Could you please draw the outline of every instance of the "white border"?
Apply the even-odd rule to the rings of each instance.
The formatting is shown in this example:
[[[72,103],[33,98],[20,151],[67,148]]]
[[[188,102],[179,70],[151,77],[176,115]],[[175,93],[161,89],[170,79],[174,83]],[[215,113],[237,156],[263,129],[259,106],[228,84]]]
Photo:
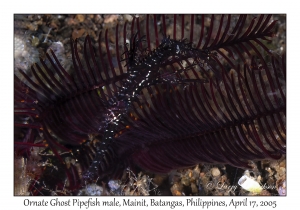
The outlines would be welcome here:
[[[23,197],[13,197],[13,159],[12,155],[13,139],[13,13],[75,13],[128,13],[132,14],[149,13],[258,13],[287,13],[287,83],[288,97],[287,115],[288,147],[287,158],[288,162],[287,167],[287,187],[287,198],[267,197],[248,198],[254,200],[276,200],[278,204],[277,209],[283,209],[292,206],[298,206],[299,183],[298,176],[300,171],[298,163],[299,153],[298,126],[300,119],[299,112],[299,90],[300,68],[299,57],[300,53],[299,48],[299,21],[298,6],[291,1],[265,0],[258,0],[244,1],[240,0],[220,1],[216,0],[196,1],[170,1],[164,0],[136,1],[115,0],[105,1],[59,1],[55,0],[45,1],[39,1],[17,0],[13,1],[2,1],[1,6],[1,16],[0,20],[1,34],[1,46],[0,50],[1,66],[0,86],[1,94],[1,115],[0,113],[1,131],[1,151],[0,166],[2,166],[1,173],[1,208],[6,209],[14,207],[23,208]],[[226,200],[228,203],[232,198],[237,199],[242,198],[228,197],[224,198],[216,197],[206,197],[203,199]],[[167,200],[184,200],[187,198],[163,197]],[[68,207],[55,207],[65,209]]]

